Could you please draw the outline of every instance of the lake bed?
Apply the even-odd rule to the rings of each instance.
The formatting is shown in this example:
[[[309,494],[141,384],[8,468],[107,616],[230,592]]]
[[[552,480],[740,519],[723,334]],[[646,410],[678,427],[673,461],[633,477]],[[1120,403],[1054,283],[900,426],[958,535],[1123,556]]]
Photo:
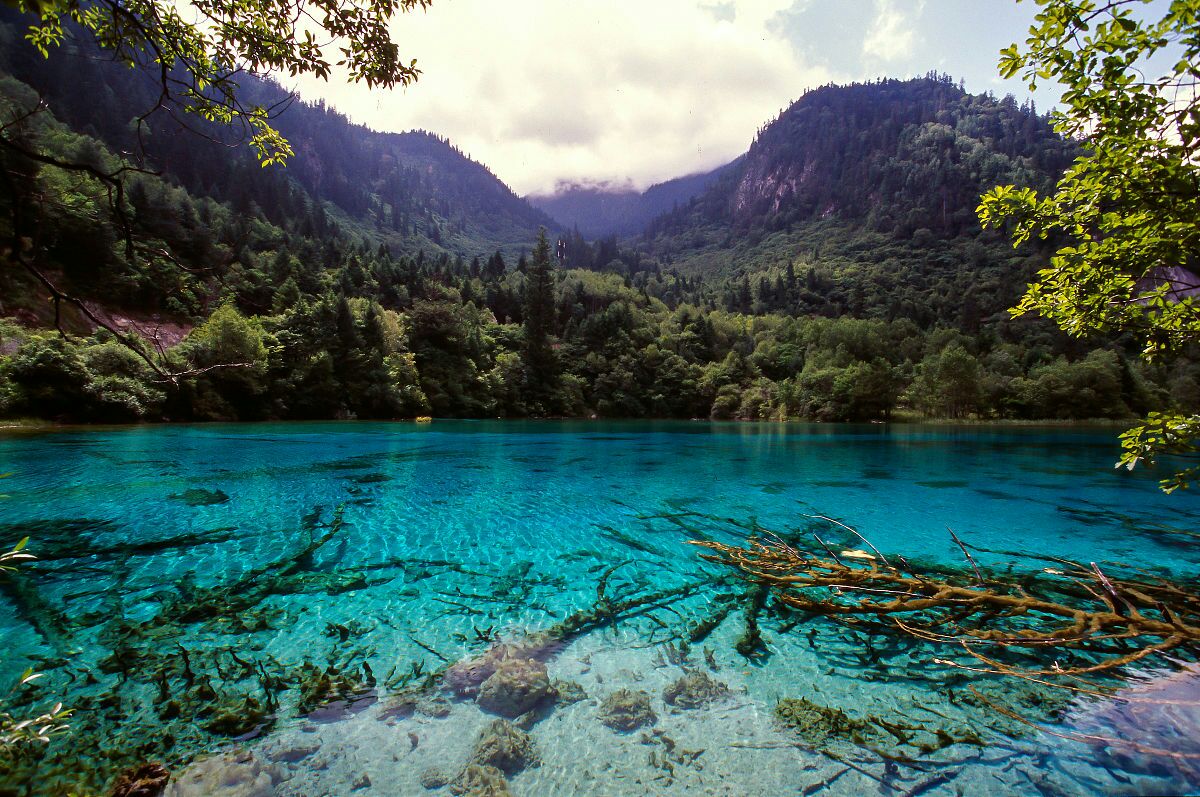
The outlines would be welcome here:
[[[872,637],[819,618],[796,617],[752,596],[735,574],[701,559],[689,539],[737,543],[757,531],[804,535],[816,527],[830,544],[857,549],[862,543],[816,515],[850,524],[880,550],[932,568],[968,567],[947,528],[976,548],[981,565],[998,570],[1033,566],[1004,550],[1103,562],[1191,580],[1200,568],[1195,538],[1200,499],[1159,494],[1152,475],[1113,470],[1119,449],[1112,429],[968,426],[755,424],[692,422],[436,422],[431,424],[339,423],[135,427],[0,435],[0,470],[9,471],[0,520],[12,542],[27,534],[38,558],[6,592],[10,607],[0,619],[6,679],[31,666],[44,673],[32,701],[60,699],[76,709],[71,736],[55,740],[41,760],[19,762],[1,783],[14,794],[64,794],[75,785],[99,792],[119,771],[145,761],[164,761],[176,776],[168,794],[288,795],[502,793],[463,776],[472,760],[483,771],[480,740],[508,733],[503,785],[514,794],[626,794],[1097,793],[1188,791],[1197,787],[1188,759],[1114,753],[1040,732],[993,711],[992,700],[1053,731],[1115,725],[1102,708],[1033,684],[978,678],[932,662],[947,651],[911,640]],[[531,644],[542,641],[525,659],[543,667],[551,699],[498,732],[477,688],[447,688],[447,669]],[[676,684],[697,672],[717,687],[692,705],[678,699]],[[757,615],[763,645],[746,656],[738,650],[751,611]],[[603,601],[630,605],[612,622],[588,622]],[[633,719],[613,722],[614,694],[631,693]],[[1200,713],[1182,708],[1170,722],[1195,728]],[[780,704],[810,712],[789,725]],[[538,634],[568,626],[549,643]]]

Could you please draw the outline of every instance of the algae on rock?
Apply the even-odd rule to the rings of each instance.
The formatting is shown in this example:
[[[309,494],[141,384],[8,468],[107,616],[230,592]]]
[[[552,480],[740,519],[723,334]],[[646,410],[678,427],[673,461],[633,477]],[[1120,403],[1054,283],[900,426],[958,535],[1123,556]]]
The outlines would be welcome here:
[[[458,797],[513,797],[503,772],[494,766],[472,764],[467,766],[463,772],[450,786],[450,792]]]
[[[657,717],[652,708],[650,695],[644,691],[635,691],[627,689],[619,689],[605,698],[600,708],[600,717],[603,724],[618,731],[629,732],[649,724],[657,723]]]
[[[509,776],[538,763],[538,758],[531,736],[504,719],[496,719],[484,728],[473,751],[470,763],[495,767]]]
[[[515,658],[501,661],[493,673],[480,685],[476,699],[480,709],[509,718],[515,718],[531,710],[552,694],[546,665],[535,659],[521,659]]]
[[[793,730],[813,749],[822,749],[839,740],[861,745],[876,737],[877,732],[868,722],[851,717],[840,709],[821,705],[801,697],[781,699],[776,705],[775,716],[785,725]]]
[[[716,701],[725,699],[730,691],[725,684],[715,680],[699,670],[690,670],[663,690],[664,703],[684,709],[695,709],[705,707]]]

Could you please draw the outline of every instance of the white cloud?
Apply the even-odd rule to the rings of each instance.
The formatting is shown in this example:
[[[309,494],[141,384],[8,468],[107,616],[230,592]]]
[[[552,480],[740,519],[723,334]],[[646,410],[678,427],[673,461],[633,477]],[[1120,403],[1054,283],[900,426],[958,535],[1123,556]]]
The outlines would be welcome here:
[[[920,1],[907,13],[898,6],[895,0],[876,0],[877,15],[863,42],[862,51],[864,56],[886,62],[897,62],[908,58],[913,54],[916,35],[916,18],[920,16],[924,3]]]
[[[545,0],[443,0],[428,11],[399,15],[393,30],[404,57],[415,57],[424,74],[414,86],[392,92],[370,91],[364,87],[306,79],[297,86],[306,98],[321,97],[351,118],[381,130],[427,129],[442,135],[490,168],[520,193],[549,190],[558,179],[632,180],[638,187],[720,164],[744,152],[757,128],[805,90],[831,79],[826,68],[806,65],[793,46],[767,23],[791,4],[789,0],[730,0],[714,15],[713,5],[679,0],[574,0],[568,3]]]

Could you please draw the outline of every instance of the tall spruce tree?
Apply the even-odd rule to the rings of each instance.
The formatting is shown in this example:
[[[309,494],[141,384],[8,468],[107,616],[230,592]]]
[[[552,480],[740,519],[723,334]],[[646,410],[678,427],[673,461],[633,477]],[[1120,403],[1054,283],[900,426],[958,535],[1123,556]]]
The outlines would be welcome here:
[[[524,298],[524,360],[526,371],[527,400],[531,407],[539,407],[543,414],[554,411],[554,398],[560,377],[560,364],[553,346],[555,303],[555,275],[551,259],[550,247],[545,228],[540,228],[538,240],[527,268]]]

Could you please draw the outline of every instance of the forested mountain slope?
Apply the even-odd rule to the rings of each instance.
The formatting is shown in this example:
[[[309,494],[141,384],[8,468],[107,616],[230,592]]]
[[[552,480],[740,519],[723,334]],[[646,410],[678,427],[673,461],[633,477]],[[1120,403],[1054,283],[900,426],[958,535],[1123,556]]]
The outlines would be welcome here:
[[[253,202],[273,224],[281,224],[327,210],[396,252],[442,252],[469,257],[502,249],[513,252],[531,245],[539,226],[555,227],[553,220],[517,196],[483,165],[467,158],[448,141],[429,132],[379,133],[354,123],[322,103],[288,102],[285,89],[249,75],[239,78],[245,100],[278,110],[277,125],[297,153],[284,168],[262,169],[238,133],[193,118],[177,119],[161,110],[149,113],[138,135],[136,120],[157,107],[160,85],[155,76],[123,67],[89,46],[69,44],[46,59],[22,40],[18,15],[2,9],[0,23],[0,69],[34,89],[55,116],[73,130],[97,139],[112,151],[136,153],[148,167],[195,196],[229,202],[243,211]],[[180,129],[181,120],[196,133]]]
[[[891,80],[844,86],[827,86],[807,93],[761,130],[745,156],[686,207],[665,215],[653,224],[650,235],[665,235],[697,226],[718,225],[739,231],[777,232],[801,223],[831,218],[861,224],[873,230],[908,238],[922,228],[945,238],[979,231],[974,211],[980,194],[992,186],[1008,182],[1044,188],[1053,182],[1074,156],[1074,146],[1057,135],[1032,106],[1018,106],[1011,96],[998,101],[987,95],[970,95],[944,75],[907,81]]]
[[[652,221],[639,244],[639,250],[683,273],[721,279],[748,309],[912,319],[920,324],[947,323],[971,329],[1010,306],[1044,257],[1033,250],[1014,251],[1005,235],[981,232],[974,212],[981,194],[994,185],[1011,183],[1046,189],[1074,158],[1075,144],[1062,139],[1033,107],[1005,98],[969,94],[947,77],[932,75],[922,79],[824,87],[808,93],[763,128],[741,162],[687,204]]]
[[[931,416],[1045,418],[1121,417],[1155,406],[1200,404],[1194,365],[1143,367],[1114,341],[1070,341],[1042,324],[1009,321],[1002,313],[1042,254],[1018,252],[973,230],[965,204],[972,191],[1015,174],[1045,180],[1070,151],[1033,113],[963,93],[944,80],[818,91],[832,109],[814,123],[801,113],[770,126],[745,158],[722,170],[697,197],[655,221],[649,237],[631,243],[566,234],[567,269],[556,269],[547,244],[522,257],[544,217],[432,134],[372,134],[321,106],[292,105],[277,122],[297,151],[288,167],[263,169],[221,129],[182,134],[153,117],[139,144],[133,119],[156,102],[152,78],[61,52],[41,62],[10,27],[0,29],[0,111],[5,121],[0,173],[0,415],[95,421],[454,416],[578,415],[846,420],[885,419],[898,410]],[[67,301],[53,302],[40,274],[105,318],[133,318],[142,356]],[[144,153],[148,171],[127,173],[117,199],[87,169],[110,173],[124,162],[118,152]],[[833,128],[848,113],[840,133],[811,155],[809,124]],[[1028,129],[1030,144],[993,145]],[[880,86],[897,95],[885,104],[870,99]],[[50,109],[32,114],[41,93]]]

